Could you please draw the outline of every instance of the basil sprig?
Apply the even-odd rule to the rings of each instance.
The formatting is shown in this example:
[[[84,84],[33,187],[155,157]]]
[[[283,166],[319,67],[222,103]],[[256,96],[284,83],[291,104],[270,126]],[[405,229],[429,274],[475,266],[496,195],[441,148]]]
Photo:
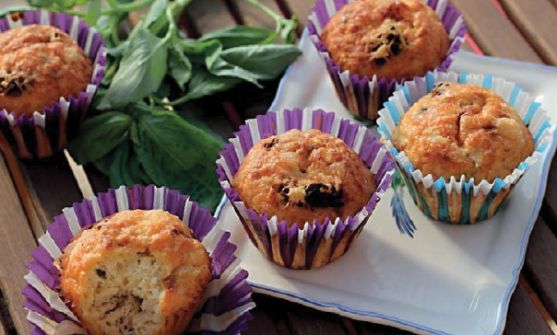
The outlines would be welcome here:
[[[181,110],[180,104],[228,90],[245,81],[262,88],[265,81],[277,78],[302,53],[293,45],[296,19],[285,19],[256,0],[245,0],[273,18],[277,24],[275,30],[243,26],[238,26],[210,33],[198,39],[187,38],[177,27],[176,20],[192,0],[107,0],[107,5],[101,5],[101,0],[29,0],[30,5],[80,16],[102,34],[109,48],[105,77],[93,103],[96,115],[86,120],[81,127],[78,137],[70,143],[69,150],[80,164],[91,163],[108,176],[112,186],[152,183],[176,188],[189,195],[206,207],[215,208],[222,193],[215,174],[215,162],[224,142],[187,114],[176,113],[173,109]],[[150,6],[140,23],[127,34],[122,33],[122,25],[129,12]],[[76,11],[75,6],[86,6],[87,12]],[[276,44],[282,40],[288,44]]]

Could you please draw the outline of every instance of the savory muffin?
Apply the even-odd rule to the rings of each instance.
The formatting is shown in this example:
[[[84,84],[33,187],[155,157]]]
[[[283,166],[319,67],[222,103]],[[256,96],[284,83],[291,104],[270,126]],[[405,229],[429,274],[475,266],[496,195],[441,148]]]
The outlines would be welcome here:
[[[65,249],[60,261],[61,274],[60,285],[62,294],[89,333],[94,335],[109,334],[181,334],[186,327],[202,298],[206,287],[212,276],[209,256],[201,243],[193,238],[191,230],[175,216],[165,211],[157,210],[135,210],[120,212],[98,222],[89,229],[82,231]]]
[[[341,69],[364,76],[372,77],[373,75],[399,80],[423,75],[428,71],[438,67],[446,56],[449,46],[449,37],[440,19],[433,9],[420,0],[362,0],[348,3],[335,14],[326,25],[320,39],[329,52],[334,62],[339,65]]]
[[[0,108],[5,109],[18,115],[31,115],[34,111],[39,111],[57,101],[62,97],[68,98],[74,96],[85,90],[92,76],[93,66],[91,61],[84,52],[69,35],[55,27],[47,25],[27,25],[0,33],[0,44],[2,48],[0,55]]]
[[[233,180],[233,186],[246,206],[261,214],[276,215],[279,220],[286,220],[289,226],[296,224],[301,227],[307,222],[311,223],[315,220],[322,222],[327,218],[333,220],[338,217],[343,219],[355,214],[365,206],[376,188],[373,175],[357,154],[340,139],[315,129],[304,131],[294,129],[282,134],[264,139],[254,145],[243,160]]]
[[[525,159],[533,153],[534,143],[532,136],[514,108],[490,90],[469,84],[439,82],[431,92],[420,99],[404,115],[400,123],[393,131],[393,145],[400,151],[404,152],[415,168],[420,169],[425,175],[430,174],[435,178],[443,177],[447,179],[454,175],[457,179],[462,175],[478,182],[483,179],[492,182],[496,177],[503,178],[509,174]]]

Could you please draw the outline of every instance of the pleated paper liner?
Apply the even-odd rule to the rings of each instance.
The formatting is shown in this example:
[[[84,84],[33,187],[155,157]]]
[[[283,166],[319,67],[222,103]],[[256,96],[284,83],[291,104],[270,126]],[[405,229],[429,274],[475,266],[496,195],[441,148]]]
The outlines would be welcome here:
[[[75,235],[82,229],[87,229],[96,222],[117,212],[132,209],[162,209],[177,216],[192,229],[194,235],[208,251],[212,261],[212,278],[206,290],[203,303],[191,321],[187,333],[216,334],[238,334],[247,329],[247,323],[251,318],[250,311],[255,305],[251,298],[252,291],[247,282],[248,273],[239,267],[239,262],[234,253],[237,247],[229,241],[230,233],[222,230],[218,227],[217,221],[208,210],[200,207],[186,196],[164,187],[146,186],[135,186],[127,188],[122,187],[108,191],[64,209],[47,228],[47,233],[39,239],[39,246],[32,253],[33,260],[28,264],[29,273],[24,277],[28,284],[24,289],[24,307],[28,312],[27,320],[34,325],[33,334],[63,335],[68,334],[87,334],[80,326],[80,322],[63,301],[59,291],[59,272],[53,263],[61,256],[64,249]]]
[[[308,29],[309,35],[326,65],[327,71],[334,85],[338,97],[345,107],[354,115],[362,118],[372,120],[376,120],[378,110],[382,108],[383,103],[391,96],[397,85],[397,80],[374,76],[371,78],[342,70],[333,60],[325,45],[322,43],[320,35],[328,22],[342,7],[352,1],[348,0],[317,0],[308,21]],[[448,69],[453,60],[455,54],[459,49],[464,40],[466,29],[462,16],[455,7],[446,0],[427,0],[426,3],[437,13],[450,37],[450,45],[445,58],[435,70],[444,71]]]
[[[87,112],[96,91],[104,76],[106,59],[106,51],[101,35],[78,18],[64,13],[56,13],[39,10],[31,10],[22,12],[15,12],[0,19],[0,32],[31,24],[51,25],[57,27],[68,34],[83,49],[94,65],[91,79],[86,89],[77,96],[67,98],[61,97],[59,101],[39,111],[35,111],[32,115],[18,115],[5,109],[0,110],[0,141],[8,142],[14,152],[22,159],[38,159],[50,157],[58,152],[66,146],[68,140],[77,134],[79,124]]]
[[[519,181],[527,169],[534,164],[548,146],[554,129],[541,104],[516,84],[507,80],[489,75],[448,72],[430,72],[424,77],[408,81],[385,103],[385,107],[379,112],[378,129],[387,148],[395,161],[397,169],[403,178],[413,200],[426,216],[438,221],[456,224],[470,224],[486,220],[494,215]],[[454,176],[447,180],[440,178],[434,180],[431,175],[425,175],[413,166],[403,151],[399,153],[391,141],[392,130],[400,123],[401,118],[415,102],[432,90],[436,83],[441,81],[474,84],[491,90],[501,97],[516,109],[533,137],[535,144],[535,152],[518,165],[512,173],[502,178],[496,178],[492,183],[485,180],[477,181],[460,176]]]
[[[321,110],[303,110],[295,109],[268,113],[247,121],[226,145],[217,162],[217,172],[221,185],[239,217],[251,241],[266,258],[281,266],[297,269],[308,269],[320,267],[340,257],[350,248],[367,222],[381,197],[390,185],[393,169],[393,163],[386,150],[370,131],[364,127]],[[356,152],[375,176],[377,189],[368,202],[358,213],[343,220],[338,219],[327,219],[323,222],[307,222],[300,229],[297,224],[289,227],[286,221],[278,221],[277,217],[264,214],[260,215],[252,209],[246,207],[232,186],[232,180],[245,156],[254,144],[262,139],[294,129],[307,130],[313,128],[341,139]]]

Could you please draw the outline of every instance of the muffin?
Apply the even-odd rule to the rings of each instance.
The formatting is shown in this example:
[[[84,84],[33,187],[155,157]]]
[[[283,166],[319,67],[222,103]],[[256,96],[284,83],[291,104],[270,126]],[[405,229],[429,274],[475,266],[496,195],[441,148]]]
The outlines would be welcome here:
[[[0,45],[2,45],[2,52],[0,56],[0,108],[13,112],[17,115],[30,115],[58,101],[62,97],[67,98],[78,95],[86,89],[92,75],[93,67],[92,62],[72,38],[62,30],[52,26],[34,24],[8,30],[0,33]]]
[[[289,226],[296,224],[301,227],[307,222],[322,222],[327,218],[333,220],[337,218],[343,220],[356,213],[363,208],[376,188],[372,173],[364,164],[358,155],[340,139],[315,129],[304,131],[294,129],[285,133],[269,137],[255,144],[247,154],[233,180],[233,186],[247,206],[260,214],[266,213],[270,216],[277,216],[279,221],[285,220]]]
[[[359,117],[375,121],[379,109],[394,91],[397,84],[417,76],[423,76],[427,71],[434,70],[444,71],[449,67],[455,53],[463,42],[466,30],[462,17],[455,7],[444,1],[400,0],[366,0],[352,1],[342,0],[334,1],[334,6],[326,0],[316,0],[315,8],[309,18],[308,27],[309,35],[325,64],[339,98],[349,112]]]
[[[376,76],[399,80],[416,76],[421,76],[440,65],[448,50],[449,44],[449,38],[441,20],[430,6],[419,0],[362,0],[348,3],[335,14],[326,25],[321,36],[322,41],[329,52],[334,62],[340,66],[341,70],[347,70],[358,75],[371,77]]]
[[[293,269],[315,269],[337,260],[346,253],[364,228],[381,197],[390,185],[393,162],[374,135],[366,128],[321,110],[308,110],[293,109],[266,113],[246,122],[225,147],[217,161],[217,176],[248,237],[261,254],[277,265]]]
[[[541,106],[514,83],[487,75],[447,72],[430,72],[423,78],[417,78],[404,84],[399,93],[392,96],[380,113],[378,129],[414,202],[425,215],[437,221],[455,224],[470,224],[483,221],[495,215],[525,172],[540,156],[549,137],[550,122]]]
[[[8,18],[0,16],[0,26],[3,27],[0,33],[0,43],[3,47],[0,56],[0,138],[4,148],[9,148],[22,159],[41,159],[50,157],[62,150],[70,139],[76,135],[81,121],[89,109],[95,93],[103,78],[106,59],[106,51],[101,35],[78,18],[62,13],[30,10],[10,13]]]
[[[60,280],[61,292],[89,334],[97,335],[106,334],[179,334],[184,331],[197,308],[211,279],[211,260],[203,245],[193,237],[191,230],[174,215],[162,210],[129,210],[119,212],[98,222],[88,229],[75,236],[72,242],[67,245],[60,260],[61,273]]]

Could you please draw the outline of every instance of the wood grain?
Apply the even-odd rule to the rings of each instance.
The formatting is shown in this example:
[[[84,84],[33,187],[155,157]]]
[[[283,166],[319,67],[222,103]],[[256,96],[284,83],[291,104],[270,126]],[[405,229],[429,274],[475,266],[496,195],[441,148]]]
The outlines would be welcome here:
[[[531,240],[536,243],[531,243],[528,249],[525,266],[528,271],[528,276],[531,280],[531,285],[538,293],[538,295],[553,318],[557,318],[557,258],[550,256],[555,254],[557,250],[557,238],[553,233],[544,220],[539,218],[532,232]]]
[[[547,335],[552,335],[553,333],[541,315],[536,309],[525,290],[520,286],[517,287],[511,299],[504,334],[509,335],[522,335],[526,334]]]
[[[545,197],[545,212],[550,220],[548,223],[552,224],[555,229],[553,230],[557,231],[557,158],[556,157],[554,157],[550,168]]]
[[[31,251],[37,247],[24,210],[22,206],[6,165],[4,159],[0,158],[0,203],[3,203],[0,207],[0,255],[2,255],[2,260],[0,263],[0,287],[12,319],[19,334],[30,334],[30,327],[25,318],[26,314],[22,308],[23,298],[21,291],[24,286],[24,282],[23,277],[27,271],[25,266],[31,259]]]
[[[231,26],[236,25],[236,22],[223,1],[219,0],[194,0],[187,8],[188,17],[192,22],[193,25],[201,35],[209,32]]]
[[[507,14],[518,27],[531,45],[535,48],[537,52],[546,63],[557,65],[557,34],[555,34],[555,24],[557,16],[557,9],[552,3],[547,0],[537,0],[533,2],[530,0],[500,0]]]
[[[506,16],[497,9],[491,1],[452,0],[452,2],[464,15],[469,32],[480,47],[486,54],[491,55],[519,60],[539,62],[541,59],[531,47],[528,42],[520,32]]]
[[[259,9],[244,0],[230,0],[229,2],[235,7],[242,21],[242,24],[249,26],[262,27],[270,29],[275,29],[275,21],[268,15],[264,13]],[[262,3],[277,13],[281,13],[280,9],[277,4],[274,0],[261,0],[261,4]]]
[[[307,20],[307,18],[313,8],[314,1],[290,0],[276,0],[280,3],[282,2],[283,6],[289,10],[298,20],[301,27],[305,27]]]
[[[308,334],[321,335],[345,335],[347,334],[342,325],[338,316],[331,314],[320,313],[308,310],[301,307],[295,311],[290,311],[286,313],[286,317],[289,328],[292,335],[304,335]]]

